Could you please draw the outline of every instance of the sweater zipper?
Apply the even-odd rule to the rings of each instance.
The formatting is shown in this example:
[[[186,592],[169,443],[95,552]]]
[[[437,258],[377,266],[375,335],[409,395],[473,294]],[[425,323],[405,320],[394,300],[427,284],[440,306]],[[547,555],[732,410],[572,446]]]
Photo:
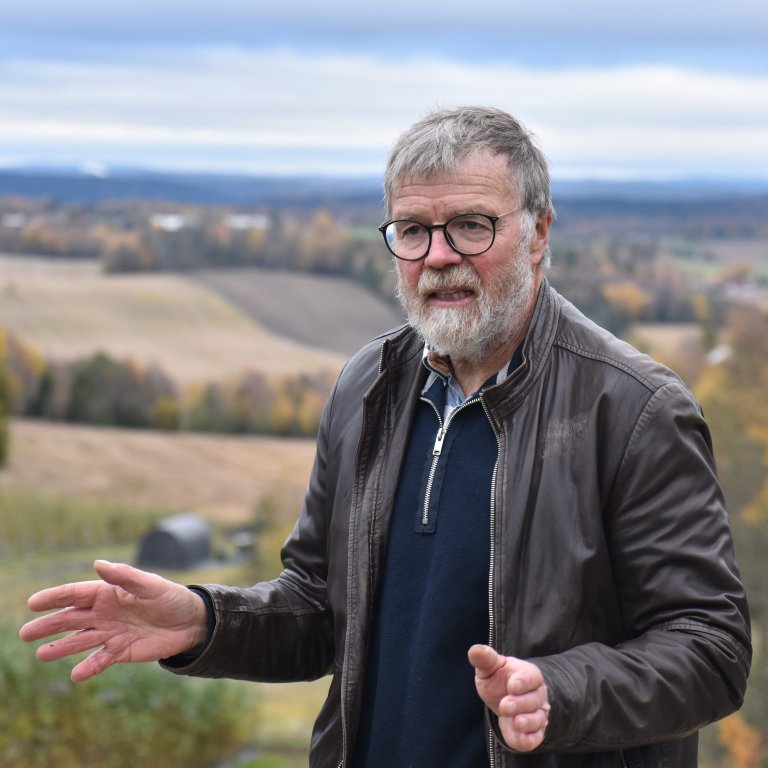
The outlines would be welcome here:
[[[492,475],[489,511],[490,541],[488,585],[488,603],[489,635],[488,642],[489,646],[495,649],[496,645],[496,622],[494,600],[495,540],[496,518],[496,509],[495,500],[497,483],[499,458],[501,450],[501,438],[492,419],[485,400],[480,397],[483,408],[497,442],[497,456]],[[495,751],[494,747],[495,741],[493,731],[489,727],[488,734],[488,751],[490,768],[495,768]]]
[[[435,412],[439,423],[439,427],[433,447],[433,457],[428,476],[423,504],[422,512],[421,525],[425,526],[429,525],[429,517],[432,489],[447,430],[451,423],[455,414],[467,407],[481,400],[479,396],[466,401],[452,410],[444,424],[442,417],[434,403],[429,398],[423,397],[421,399],[432,407]]]
[[[501,448],[501,440],[490,414],[486,403],[482,396],[478,396],[467,401],[453,410],[446,421],[445,426],[437,408],[433,402],[427,398],[421,398],[430,404],[434,410],[440,424],[433,448],[433,458],[427,482],[421,523],[425,526],[429,524],[429,507],[433,482],[448,427],[457,412],[470,405],[480,401],[497,443],[497,457],[492,474],[489,511],[490,542],[488,588],[489,646],[495,647],[495,609],[493,596],[494,586],[495,552],[495,523],[496,511],[495,500],[498,470],[498,459]],[[488,751],[490,768],[495,768],[494,733],[489,728],[488,735]]]

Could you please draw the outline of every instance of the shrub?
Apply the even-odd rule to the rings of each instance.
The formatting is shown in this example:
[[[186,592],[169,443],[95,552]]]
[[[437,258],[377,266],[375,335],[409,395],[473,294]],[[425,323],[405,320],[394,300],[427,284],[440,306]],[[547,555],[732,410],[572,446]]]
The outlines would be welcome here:
[[[0,695],[7,706],[0,707],[0,765],[9,768],[134,768],[140,766],[162,766],[166,768],[196,768],[209,765],[230,756],[248,741],[250,716],[245,706],[243,685],[232,681],[188,679],[172,675],[154,664],[119,665],[85,683],[75,684],[69,681],[70,660],[46,664],[36,660],[32,649],[22,644],[14,627],[0,628]]]

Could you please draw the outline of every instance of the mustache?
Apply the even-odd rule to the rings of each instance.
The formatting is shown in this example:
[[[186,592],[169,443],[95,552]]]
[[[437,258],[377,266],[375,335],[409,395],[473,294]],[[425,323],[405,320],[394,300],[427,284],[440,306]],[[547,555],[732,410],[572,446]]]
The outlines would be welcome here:
[[[470,290],[479,296],[482,292],[482,285],[479,277],[473,268],[467,264],[461,264],[450,268],[437,270],[425,268],[420,275],[418,285],[418,292],[422,297],[437,292],[448,292],[460,290]]]

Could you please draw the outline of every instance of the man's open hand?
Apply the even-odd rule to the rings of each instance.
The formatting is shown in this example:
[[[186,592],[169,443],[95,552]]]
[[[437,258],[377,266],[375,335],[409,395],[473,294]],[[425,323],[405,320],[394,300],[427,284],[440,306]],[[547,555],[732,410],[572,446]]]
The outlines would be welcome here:
[[[510,748],[520,752],[528,752],[538,747],[543,741],[550,710],[547,691],[541,671],[532,663],[499,654],[489,646],[475,645],[469,650],[468,659],[475,668],[475,680],[477,691],[483,701],[498,717],[501,734]]]
[[[72,669],[72,679],[77,682],[85,680],[120,662],[156,661],[191,649],[203,642],[206,636],[206,608],[202,598],[185,587],[158,576],[124,565],[100,560],[93,564],[101,580],[68,584],[43,590],[31,596],[27,604],[32,611],[59,610],[29,622],[20,629],[21,640],[33,641],[66,632],[72,633],[41,645],[37,650],[37,657],[42,661],[52,661],[88,650],[97,649]]]

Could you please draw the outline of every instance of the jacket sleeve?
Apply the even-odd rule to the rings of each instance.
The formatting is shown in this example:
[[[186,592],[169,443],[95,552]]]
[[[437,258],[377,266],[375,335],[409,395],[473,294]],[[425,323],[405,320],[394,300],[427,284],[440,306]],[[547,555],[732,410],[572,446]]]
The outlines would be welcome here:
[[[335,387],[324,409],[317,441],[317,450],[301,513],[282,551],[284,570],[276,579],[246,588],[210,584],[199,587],[208,595],[215,611],[215,628],[208,646],[193,662],[182,666],[166,665],[173,673],[204,677],[226,677],[266,682],[284,682],[317,679],[332,669],[334,654],[333,621],[326,594],[328,520],[331,506],[326,496],[326,472],[330,413],[333,406]]]
[[[708,429],[692,395],[677,381],[657,389],[641,412],[625,450],[604,517],[626,640],[615,647],[592,642],[549,656],[530,659],[542,669],[552,708],[542,751],[587,751],[629,747],[683,736],[736,710],[742,703],[751,659],[750,628],[745,595],[736,566],[727,515],[715,471]]]

